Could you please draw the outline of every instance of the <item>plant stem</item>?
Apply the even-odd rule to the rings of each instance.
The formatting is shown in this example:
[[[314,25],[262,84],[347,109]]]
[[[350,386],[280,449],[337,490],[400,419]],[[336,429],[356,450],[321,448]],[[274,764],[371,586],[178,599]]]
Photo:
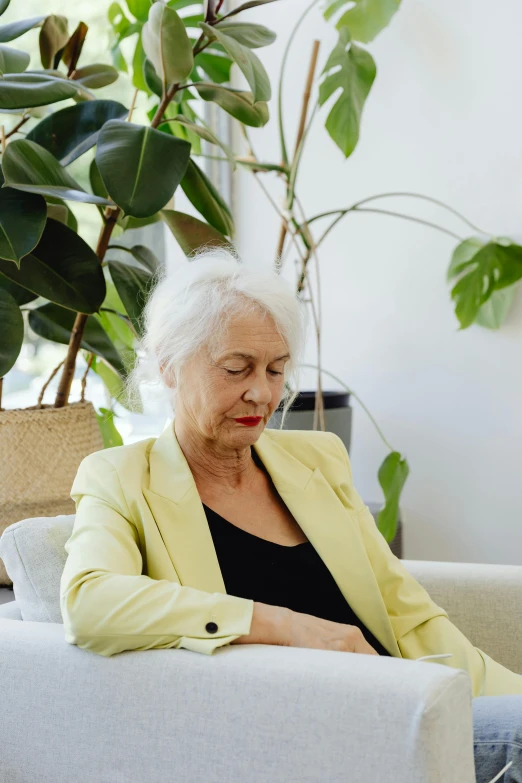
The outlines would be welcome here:
[[[394,451],[393,447],[389,444],[375,420],[367,408],[357,394],[334,374],[321,368],[321,372],[329,376],[335,380],[347,391],[354,397],[364,410],[372,422],[381,438],[390,451]],[[299,366],[313,369],[317,369],[317,365],[301,364]]]
[[[282,94],[283,88],[283,82],[285,70],[291,44],[298,29],[311,9],[316,5],[319,0],[314,0],[304,12],[299,19],[291,33],[284,51],[281,67],[278,89],[278,123],[281,149],[282,165],[287,165],[289,161],[286,146],[284,131],[282,106],[283,102]]]
[[[332,222],[328,228],[319,239],[316,246],[319,247],[329,233],[342,218],[347,214],[351,212],[371,212],[391,215],[415,222],[423,224],[436,229],[453,237],[462,242],[462,238],[456,234],[434,223],[410,216],[383,210],[367,208],[360,209],[355,205],[345,210],[335,210],[329,213],[323,213],[310,219],[308,225],[315,220],[328,215],[337,213],[338,217]]]
[[[290,208],[291,204],[291,195],[293,191],[293,183],[295,180],[295,173],[301,150],[301,141],[303,137],[306,125],[306,120],[314,75],[317,62],[318,53],[320,42],[316,39],[313,44],[312,51],[303,97],[299,124],[297,133],[293,160],[290,172],[290,176],[287,179],[287,207]],[[278,263],[284,247],[284,243],[286,235],[286,223],[282,223],[279,238],[276,254],[276,264]]]
[[[469,226],[480,233],[484,234],[491,235],[483,231],[472,223],[458,211],[441,201],[425,195],[407,192],[392,192],[390,193],[385,193],[367,198],[355,203],[353,206],[357,208],[362,205],[378,198],[399,197],[411,197],[429,201],[443,207],[458,217]]]
[[[21,126],[30,119],[30,115],[25,115],[27,116],[22,117],[18,124],[13,127],[5,136],[6,140],[8,138],[18,131]]]

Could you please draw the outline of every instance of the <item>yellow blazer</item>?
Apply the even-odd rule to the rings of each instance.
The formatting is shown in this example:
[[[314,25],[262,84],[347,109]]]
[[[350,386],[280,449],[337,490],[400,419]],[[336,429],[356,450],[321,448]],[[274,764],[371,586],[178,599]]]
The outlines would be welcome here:
[[[77,507],[73,532],[65,546],[68,556],[61,579],[60,598],[66,641],[107,657],[122,651],[156,648],[185,648],[205,655],[249,632],[255,601],[227,594],[206,517],[192,474],[170,422],[161,436],[93,453],[81,462],[70,493]],[[432,654],[452,653],[454,657],[433,661],[469,672],[474,695],[522,694],[522,676],[508,670],[477,648],[451,623],[445,610],[437,605],[394,555],[353,485],[350,460],[342,441],[331,432],[266,430],[253,446],[272,479],[279,494],[326,565],[352,609],[392,656],[413,659]]]

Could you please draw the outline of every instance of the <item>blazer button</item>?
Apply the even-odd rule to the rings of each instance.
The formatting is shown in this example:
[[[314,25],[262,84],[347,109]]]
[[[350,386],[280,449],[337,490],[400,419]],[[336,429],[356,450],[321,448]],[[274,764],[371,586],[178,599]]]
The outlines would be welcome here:
[[[208,633],[216,633],[218,629],[218,625],[214,622],[210,622],[206,624],[205,629]]]

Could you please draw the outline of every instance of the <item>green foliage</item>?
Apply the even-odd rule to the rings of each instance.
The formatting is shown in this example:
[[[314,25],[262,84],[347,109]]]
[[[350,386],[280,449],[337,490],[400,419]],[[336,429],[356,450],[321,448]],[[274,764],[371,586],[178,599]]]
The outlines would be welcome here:
[[[2,325],[2,339],[0,342],[0,377],[4,376],[14,365],[18,356],[23,342],[24,332],[24,327],[22,315],[17,302],[8,291],[0,287],[0,322]]]
[[[147,217],[159,211],[170,199],[184,175],[190,157],[190,145],[185,141],[151,128],[117,120],[110,120],[103,126],[98,139],[96,162],[103,183],[113,201],[127,214],[136,217]]]
[[[369,53],[351,42],[348,29],[343,27],[340,31],[338,43],[330,55],[323,70],[326,75],[320,86],[319,93],[319,104],[323,105],[340,88],[341,92],[329,114],[326,123],[326,129],[347,158],[354,150],[358,142],[362,111],[376,75],[375,63]]]
[[[222,234],[233,237],[234,233],[234,227],[233,218],[228,206],[212,183],[204,173],[193,160],[189,160],[189,165],[181,182],[181,186],[186,195],[193,205],[207,221],[213,227]]]
[[[372,41],[390,22],[400,5],[400,0],[329,0],[324,11],[324,17],[328,20],[338,11],[346,7],[351,6],[340,17],[336,24],[337,29],[347,28],[350,32],[352,39],[365,43]]]
[[[208,224],[190,215],[174,210],[162,210],[162,216],[184,253],[189,256],[203,246],[207,247],[218,246],[230,247],[231,246],[224,235]]]
[[[142,42],[146,55],[153,65],[156,72],[165,86],[183,82],[190,74],[193,68],[194,62],[192,47],[182,20],[176,11],[159,2],[152,5],[148,20],[142,30]]]
[[[111,100],[96,100],[82,102],[53,113],[44,119],[26,135],[26,139],[34,142],[47,150],[65,167],[77,158],[96,145],[100,129],[109,119],[123,119],[129,111],[121,104]]]
[[[19,268],[11,261],[0,259],[0,272],[18,285],[70,310],[85,313],[95,313],[105,298],[105,282],[102,269],[95,254],[83,239],[61,222],[48,218],[40,240],[35,248],[21,259]]]
[[[51,303],[31,310],[29,314],[29,324],[34,332],[49,340],[68,345],[75,319],[75,312]],[[95,317],[91,315],[87,319],[82,341],[81,347],[102,357],[119,373],[124,373],[124,366],[121,358],[106,332]]]
[[[21,73],[26,69],[30,61],[30,57],[28,53],[14,49],[0,43],[0,75],[12,73]]]
[[[20,259],[34,249],[42,234],[46,221],[46,203],[42,196],[30,193],[26,193],[4,186],[0,191],[0,258],[13,261],[19,266]]]
[[[108,10],[111,64],[82,60],[88,28],[82,21],[70,35],[67,18],[52,14],[0,25],[0,113],[6,113],[7,144],[2,155],[3,186],[0,190],[0,320],[5,338],[0,345],[0,378],[13,367],[23,340],[23,320],[20,307],[28,305],[30,328],[45,339],[68,346],[78,314],[84,314],[80,347],[92,360],[92,369],[101,378],[113,400],[125,405],[124,383],[136,360],[136,340],[141,336],[143,305],[162,263],[147,246],[126,242],[125,231],[163,220],[187,257],[203,247],[231,246],[235,228],[229,206],[196,160],[210,143],[234,169],[238,164],[260,175],[281,177],[287,186],[287,210],[293,210],[297,173],[306,136],[304,132],[292,161],[288,155],[284,135],[282,82],[289,46],[304,15],[299,18],[284,55],[278,102],[281,155],[277,162],[257,161],[253,155],[239,157],[197,115],[195,98],[212,103],[246,128],[263,128],[269,121],[270,82],[258,50],[273,43],[276,34],[262,25],[237,20],[240,13],[282,0],[252,0],[223,15],[215,2],[205,3],[205,12],[192,0],[112,2]],[[357,43],[371,42],[395,15],[401,0],[327,0],[323,12],[326,20],[334,20],[339,36],[320,76],[318,107],[330,104],[324,127],[346,159],[358,145],[363,111],[377,73],[371,55]],[[522,278],[522,246],[492,237],[483,240],[469,239],[458,245],[447,273],[461,329],[475,323],[498,329],[512,302],[515,283]],[[400,496],[409,472],[406,460],[392,450],[378,472],[386,502],[377,524],[388,541],[394,536]],[[128,71],[150,121],[143,125],[128,120],[129,107],[104,97],[103,90]],[[70,201],[84,202],[101,224],[99,241],[91,247],[81,238],[82,228],[69,205]],[[38,37],[42,68],[28,71],[29,54],[5,44],[25,34]],[[99,418],[106,448],[121,443],[111,411],[102,407]],[[168,207],[179,185],[202,219]],[[311,258],[309,223],[293,221],[297,239]],[[236,89],[229,86],[232,64],[240,69],[250,89]],[[48,112],[41,121],[23,128],[40,106]],[[0,0],[0,15],[6,10],[10,0]],[[73,163],[74,178],[66,167]],[[302,90],[304,83],[290,88]]]
[[[6,185],[23,191],[62,198],[68,200],[99,204],[111,205],[108,200],[86,192],[68,173],[50,152],[35,142],[25,139],[21,139],[12,142],[8,145],[2,160],[3,171]]]
[[[510,303],[510,297],[499,298],[498,293],[522,279],[522,246],[514,243],[501,244],[497,242],[483,243],[479,238],[472,238],[463,242],[455,249],[447,274],[447,280],[459,279],[450,292],[456,303],[455,311],[462,329],[472,325],[482,308],[481,318],[492,328],[498,328],[506,314]],[[483,310],[485,304],[490,301],[493,294],[497,294],[496,300],[490,303],[487,309]]]

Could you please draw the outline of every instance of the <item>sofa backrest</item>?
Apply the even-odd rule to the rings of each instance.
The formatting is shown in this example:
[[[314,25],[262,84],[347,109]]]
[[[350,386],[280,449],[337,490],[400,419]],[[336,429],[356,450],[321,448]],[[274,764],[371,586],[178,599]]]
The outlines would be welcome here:
[[[30,621],[63,623],[60,606],[60,579],[68,556],[64,546],[72,533],[75,514],[49,517],[39,517],[22,520],[7,527],[0,538],[0,553],[9,577],[13,581],[14,596],[24,621]]]

